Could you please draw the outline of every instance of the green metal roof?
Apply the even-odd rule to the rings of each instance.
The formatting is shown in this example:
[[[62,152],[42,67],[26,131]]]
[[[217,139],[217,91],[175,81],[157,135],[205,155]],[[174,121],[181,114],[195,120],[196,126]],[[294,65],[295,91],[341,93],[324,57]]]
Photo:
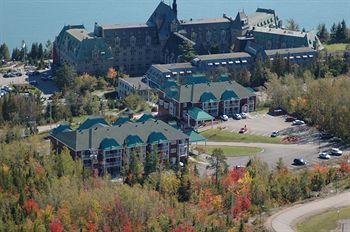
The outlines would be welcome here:
[[[119,118],[111,124],[114,126],[118,126],[124,124],[126,122],[131,122],[131,121],[129,117],[119,117]]]
[[[139,122],[144,122],[149,120],[150,119],[154,119],[152,115],[150,114],[144,114],[136,121]]]
[[[217,101],[217,99],[213,93],[209,92],[204,92],[201,96],[200,98],[200,102],[213,102]]]
[[[132,147],[136,147],[142,145],[144,145],[144,143],[141,138],[137,135],[130,135],[125,138],[124,143],[127,147],[131,148]]]
[[[255,90],[253,88],[249,87],[245,87],[246,89],[252,93],[255,93]]]
[[[163,85],[161,85],[161,88],[166,89],[164,88],[169,88],[175,86],[177,86],[178,85],[175,80],[170,79],[170,80],[165,81]]]
[[[188,114],[191,118],[196,120],[197,121],[204,121],[213,120],[214,118],[214,117],[210,115],[206,112],[199,108],[195,107],[193,108],[192,108],[188,110]]]
[[[239,98],[237,94],[232,90],[227,90],[222,94],[221,99],[222,100],[224,101],[229,100],[238,100]]]
[[[90,117],[84,121],[78,128],[78,130],[82,130],[89,129],[94,126],[98,124],[107,126],[109,125],[105,119],[101,117]]]
[[[70,125],[66,124],[61,124],[63,125],[60,125],[52,130],[52,134],[55,134],[68,131],[72,131],[72,127],[71,129]]]
[[[187,85],[197,84],[204,83],[208,83],[210,82],[208,78],[204,75],[195,75],[185,78],[184,79],[184,84]]]
[[[162,143],[169,142],[169,141],[163,133],[159,132],[152,132],[149,136],[147,142],[147,143],[152,144],[157,144]]]
[[[100,146],[99,148],[103,150],[110,150],[119,149],[121,147],[117,142],[115,139],[111,138],[106,138],[101,141]]]
[[[186,133],[189,137],[189,141],[190,143],[201,142],[207,141],[207,139],[205,137],[198,133],[192,130],[190,131],[189,131]]]
[[[223,75],[220,75],[217,81],[223,82],[228,81],[230,81],[230,77],[226,74],[221,74]]]

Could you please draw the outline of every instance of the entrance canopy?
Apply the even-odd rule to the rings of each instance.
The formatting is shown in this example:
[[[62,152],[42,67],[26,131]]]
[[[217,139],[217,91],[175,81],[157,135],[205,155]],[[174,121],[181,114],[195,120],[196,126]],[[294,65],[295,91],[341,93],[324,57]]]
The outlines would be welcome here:
[[[188,110],[188,116],[196,121],[207,121],[212,120],[215,118],[209,114],[201,109],[197,107],[195,107]]]
[[[208,140],[205,137],[198,133],[192,130],[190,131],[189,131],[186,133],[189,137],[189,142],[191,143],[204,142]]]

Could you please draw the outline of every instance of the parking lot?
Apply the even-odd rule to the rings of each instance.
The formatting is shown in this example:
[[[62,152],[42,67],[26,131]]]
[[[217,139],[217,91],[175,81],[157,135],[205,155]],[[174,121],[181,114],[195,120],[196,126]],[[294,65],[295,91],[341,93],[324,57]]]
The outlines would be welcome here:
[[[58,87],[56,85],[53,80],[49,80],[48,78],[43,78],[44,76],[47,77],[52,75],[51,70],[45,70],[37,71],[39,72],[35,75],[30,75],[28,76],[24,70],[24,68],[19,68],[15,69],[22,73],[22,75],[20,76],[8,77],[5,78],[3,74],[0,73],[0,86],[8,86],[13,85],[28,84],[30,83],[42,91],[42,93],[43,97],[48,98],[55,92],[59,91]]]
[[[292,126],[292,122],[285,122],[286,116],[272,116],[266,113],[252,113],[247,119],[237,120],[231,118],[227,121],[217,124],[217,126],[233,133],[238,133],[241,128],[247,126],[248,131],[245,133],[270,136],[273,131],[280,131],[280,137],[292,136],[297,138],[296,142],[292,144],[285,143],[279,144],[255,143],[229,142],[216,142],[210,141],[206,143],[207,145],[226,146],[236,146],[259,147],[264,151],[255,155],[268,163],[271,168],[275,167],[277,161],[280,157],[290,169],[297,169],[301,167],[292,165],[294,158],[302,158],[308,162],[307,166],[312,166],[321,163],[333,163],[343,157],[332,156],[330,160],[320,159],[319,156],[319,152],[330,150],[333,147],[339,147],[346,153],[350,151],[335,138],[325,139],[320,139],[320,133],[314,128],[306,125],[296,126]],[[232,167],[239,165],[245,165],[251,157],[247,156],[241,156],[239,157],[228,157],[227,160],[228,164]],[[205,154],[203,157],[205,161]]]
[[[281,116],[277,117],[275,117],[265,113],[254,113],[256,114],[252,114],[248,115],[247,119],[237,120],[230,118],[228,121],[221,123],[220,127],[221,126],[226,127],[225,129],[230,131],[233,132],[237,132],[242,128],[246,126],[248,130],[247,132],[251,134],[257,134],[261,135],[270,136],[273,131],[282,131],[290,127],[291,127],[291,123],[285,122],[285,118]]]

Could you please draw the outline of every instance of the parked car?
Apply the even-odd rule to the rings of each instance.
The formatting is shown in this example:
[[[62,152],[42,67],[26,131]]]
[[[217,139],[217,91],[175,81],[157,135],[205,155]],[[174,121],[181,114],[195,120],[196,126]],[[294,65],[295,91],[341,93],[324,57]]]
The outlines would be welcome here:
[[[295,160],[294,158],[293,165],[299,166],[302,166],[307,164],[307,161],[301,158],[296,158]]]
[[[220,119],[224,121],[228,121],[228,119],[229,119],[227,115],[222,115],[221,114]]]
[[[274,131],[271,133],[271,137],[275,137],[279,136],[279,131]]]
[[[273,109],[270,109],[269,114],[273,116],[279,116],[287,114],[285,113],[287,112],[283,109],[281,108],[277,108]]]
[[[294,118],[296,117],[289,116],[285,119],[285,122],[292,122],[298,119]]]
[[[322,159],[329,159],[332,157],[327,153],[329,152],[323,152],[319,153],[319,158]]]
[[[241,120],[242,118],[243,117],[239,114],[235,114],[234,113],[233,118],[237,120]]]
[[[294,120],[292,123],[292,125],[303,125],[306,123],[304,121],[300,120]]]
[[[247,117],[247,113],[242,113],[240,114],[242,119],[246,119]]]
[[[337,156],[341,156],[343,153],[343,151],[338,148],[332,148],[330,153],[332,154],[330,155]]]
[[[0,98],[6,95],[8,92],[4,91],[5,90],[0,90]]]
[[[327,140],[332,138],[334,137],[330,134],[325,132],[321,132],[320,135],[320,139]]]
[[[4,86],[2,86],[1,90],[3,90],[7,92],[11,92],[13,89],[10,87],[6,85]]]

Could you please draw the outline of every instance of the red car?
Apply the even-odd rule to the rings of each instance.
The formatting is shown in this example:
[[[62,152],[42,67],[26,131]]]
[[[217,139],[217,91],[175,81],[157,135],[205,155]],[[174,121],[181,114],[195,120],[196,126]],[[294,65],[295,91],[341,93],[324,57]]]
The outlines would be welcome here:
[[[245,134],[243,133],[247,132],[247,130],[248,130],[246,126],[242,128],[241,128],[239,132],[241,134]]]

